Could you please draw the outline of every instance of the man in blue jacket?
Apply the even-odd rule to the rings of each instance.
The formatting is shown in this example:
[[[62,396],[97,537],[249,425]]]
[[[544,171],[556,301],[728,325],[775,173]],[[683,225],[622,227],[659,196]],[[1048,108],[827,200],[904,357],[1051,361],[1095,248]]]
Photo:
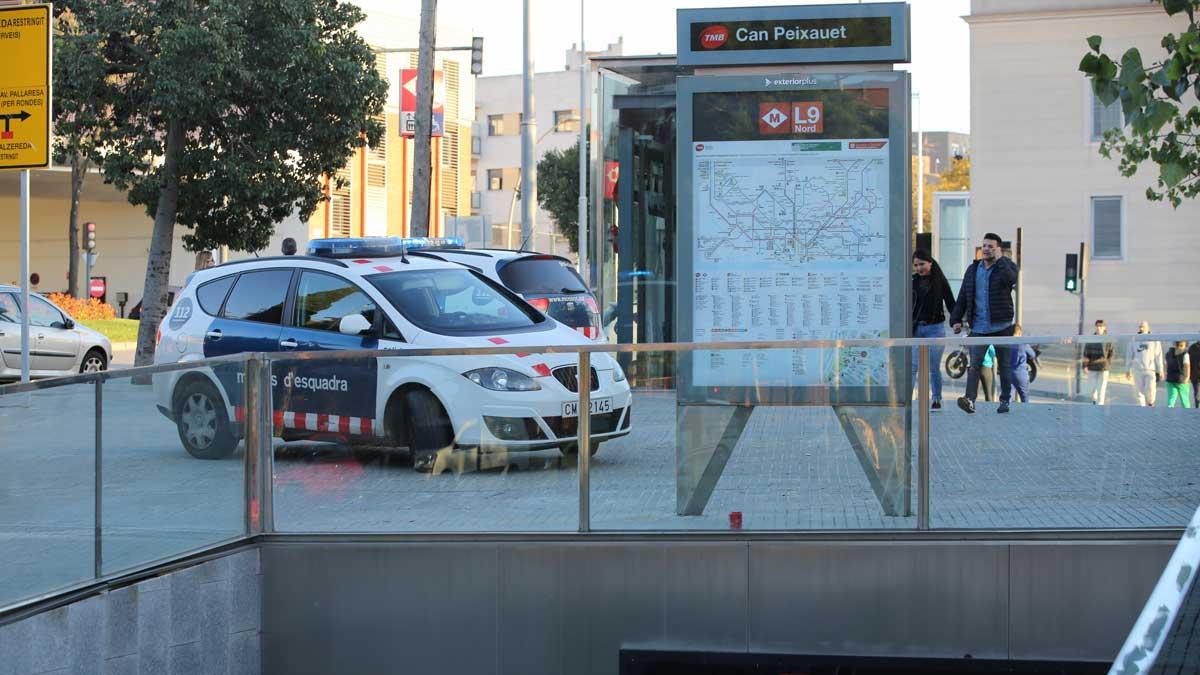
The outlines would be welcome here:
[[[970,325],[970,337],[1012,336],[1014,332],[1014,315],[1013,294],[1018,274],[1016,265],[1002,254],[1002,241],[996,233],[986,233],[982,245],[982,259],[974,261],[966,270],[955,307],[951,315],[950,322],[955,333],[961,333],[965,319]],[[957,400],[958,407],[968,413],[974,413],[980,378],[980,370],[987,345],[970,347],[970,362],[965,395]],[[997,369],[1001,387],[999,413],[1009,413],[1012,390],[1012,362],[1007,345],[995,345]]]

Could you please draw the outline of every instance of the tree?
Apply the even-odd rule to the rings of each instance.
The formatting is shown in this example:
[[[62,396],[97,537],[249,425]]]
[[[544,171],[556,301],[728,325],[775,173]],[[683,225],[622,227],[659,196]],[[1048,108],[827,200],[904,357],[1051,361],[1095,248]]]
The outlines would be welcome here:
[[[579,152],[577,143],[561,150],[551,150],[545,153],[537,166],[537,197],[539,205],[547,211],[554,220],[558,232],[568,240],[572,252],[578,251]]]
[[[106,72],[101,61],[90,56],[99,49],[100,37],[83,29],[74,13],[68,9],[60,10],[54,20],[54,46],[53,69],[54,119],[53,151],[55,164],[68,164],[71,169],[71,188],[68,221],[68,295],[82,298],[88,283],[79,284],[80,243],[79,220],[80,195],[87,172],[102,159],[97,147],[99,132],[111,121],[103,102]]]
[[[1148,200],[1169,201],[1176,209],[1185,198],[1193,198],[1200,194],[1200,105],[1185,106],[1182,100],[1189,92],[1200,98],[1200,30],[1196,18],[1200,0],[1159,0],[1169,16],[1186,14],[1189,21],[1187,30],[1177,34],[1169,33],[1160,41],[1166,56],[1147,67],[1138,49],[1132,48],[1125,52],[1118,63],[1101,51],[1102,37],[1096,34],[1087,39],[1090,50],[1082,59],[1078,69],[1088,77],[1098,100],[1106,106],[1120,100],[1126,127],[1106,131],[1100,147],[1103,157],[1119,157],[1119,171],[1126,177],[1133,176],[1142,163],[1149,161],[1158,166],[1158,177],[1146,193]]]
[[[175,224],[187,227],[184,246],[193,252],[225,245],[237,250],[256,251],[266,247],[276,224],[294,212],[306,219],[324,198],[321,180],[344,166],[358,146],[377,143],[384,129],[374,117],[382,111],[387,85],[375,69],[375,55],[354,29],[365,16],[356,6],[334,0],[69,0],[63,4],[74,11],[87,32],[101,37],[94,55],[108,75],[102,102],[108,106],[114,123],[100,134],[104,179],[126,193],[130,203],[144,207],[154,220],[149,252],[135,365],[152,362],[156,329],[164,314]]]
[[[952,160],[950,169],[941,175],[935,189],[940,192],[957,191],[970,191],[970,157],[956,158]]]

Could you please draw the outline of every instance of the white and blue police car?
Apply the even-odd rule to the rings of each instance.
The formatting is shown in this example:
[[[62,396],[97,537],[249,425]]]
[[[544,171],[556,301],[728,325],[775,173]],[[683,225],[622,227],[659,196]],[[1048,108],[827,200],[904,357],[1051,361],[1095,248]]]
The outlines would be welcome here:
[[[306,255],[247,259],[194,272],[160,327],[155,364],[177,363],[243,352],[411,349],[594,344],[583,335],[537,311],[508,289],[475,270],[447,261],[405,253],[419,243],[392,237],[313,240]],[[567,454],[577,451],[578,379],[576,354],[517,353],[512,355],[398,356],[319,360],[277,358],[272,365],[275,434],[285,440],[308,439],[410,448],[417,471],[432,470],[439,452],[476,447],[484,452],[558,449]],[[244,419],[242,364],[230,363],[154,375],[157,408],[175,423],[184,449],[196,458],[224,458],[235,452]],[[591,397],[592,454],[603,441],[629,434],[632,396],[623,372],[611,355],[593,354]]]

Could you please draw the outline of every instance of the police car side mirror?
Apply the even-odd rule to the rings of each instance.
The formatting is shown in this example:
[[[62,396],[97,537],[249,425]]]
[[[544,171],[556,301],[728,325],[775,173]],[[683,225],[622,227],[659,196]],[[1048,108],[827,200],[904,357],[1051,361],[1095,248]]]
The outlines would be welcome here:
[[[371,330],[372,326],[361,314],[352,314],[343,317],[339,323],[339,332],[348,335],[360,335]]]

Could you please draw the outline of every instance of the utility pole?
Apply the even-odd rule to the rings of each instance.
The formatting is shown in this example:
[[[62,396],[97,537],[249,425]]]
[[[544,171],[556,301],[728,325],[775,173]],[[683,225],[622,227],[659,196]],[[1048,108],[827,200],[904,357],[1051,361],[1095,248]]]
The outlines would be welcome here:
[[[580,71],[579,138],[579,187],[577,248],[580,274],[583,278],[587,288],[591,288],[590,274],[587,258],[588,249],[587,232],[587,221],[588,187],[586,182],[587,170],[587,135],[588,131],[587,118],[587,92],[588,70],[586,66],[587,60],[584,38],[584,0],[580,0],[580,58],[579,67]]]
[[[535,226],[537,202],[536,195],[536,169],[534,157],[534,141],[536,130],[533,84],[534,76],[534,66],[532,54],[531,36],[532,9],[530,0],[523,0],[523,111],[521,125],[521,185],[521,240],[523,249],[527,242],[531,242]]]
[[[1016,290],[1016,298],[1015,319],[1017,324],[1023,326],[1023,227],[1018,227],[1016,232],[1015,255],[1015,261],[1018,268]]]
[[[412,207],[410,220],[412,236],[427,237],[430,230],[430,197],[432,173],[431,148],[433,87],[434,83],[434,57],[436,38],[436,12],[437,0],[422,0],[421,20],[418,55],[417,99],[415,134]]]
[[[1086,242],[1080,242],[1078,265],[1079,275],[1079,310],[1078,335],[1084,335],[1086,303],[1086,291],[1088,270]],[[1075,392],[1081,393],[1083,345],[1078,345],[1077,350],[1075,377]]]

